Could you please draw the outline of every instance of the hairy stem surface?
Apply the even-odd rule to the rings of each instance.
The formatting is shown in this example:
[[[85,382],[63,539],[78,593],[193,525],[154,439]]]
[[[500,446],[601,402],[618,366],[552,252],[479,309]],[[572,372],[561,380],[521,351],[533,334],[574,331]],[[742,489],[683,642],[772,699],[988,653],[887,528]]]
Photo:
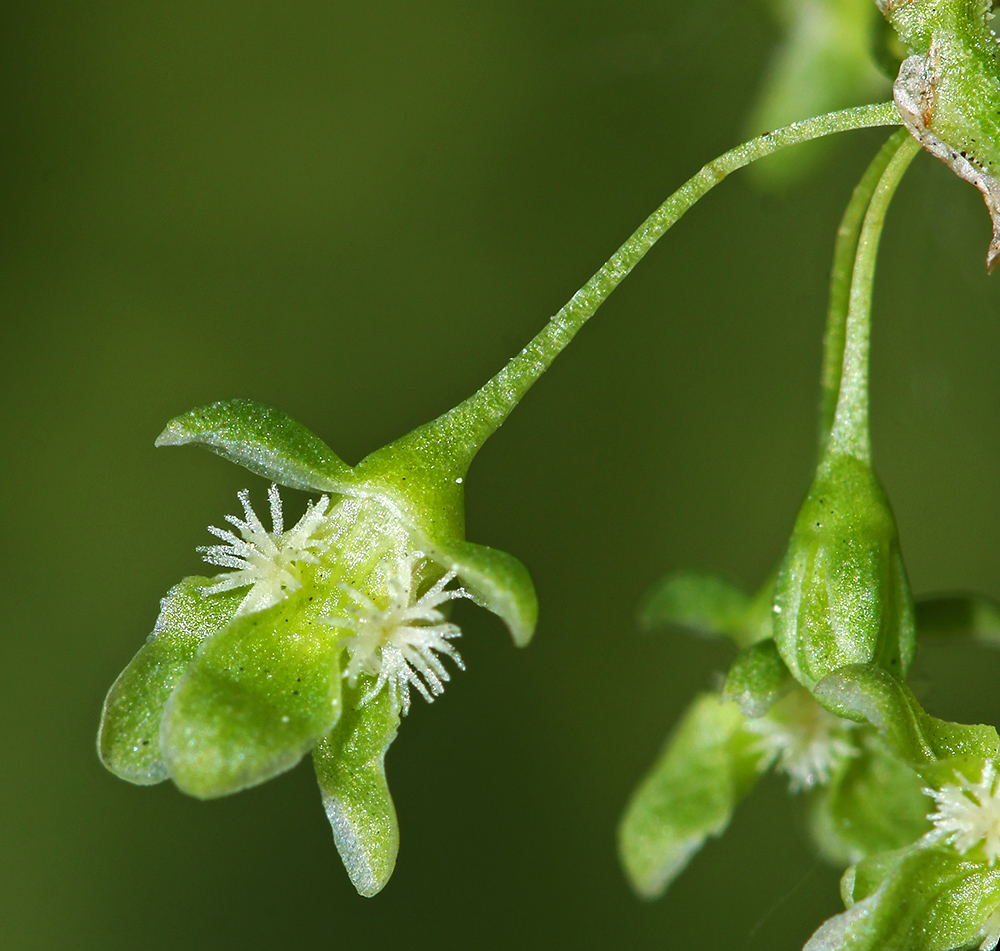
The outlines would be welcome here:
[[[839,394],[844,357],[845,334],[854,266],[863,219],[879,181],[891,159],[910,136],[907,130],[899,129],[891,135],[874,158],[854,189],[837,231],[831,274],[828,311],[824,340],[818,434],[820,458],[824,453],[834,421]]]
[[[871,447],[869,423],[869,363],[872,296],[878,249],[887,210],[902,176],[921,147],[914,138],[906,138],[892,156],[879,181],[865,215],[855,257],[849,296],[842,374],[832,430],[826,448],[827,454],[847,454],[865,462],[871,461]]]
[[[464,443],[467,465],[488,436],[498,428],[528,390],[584,324],[660,238],[706,193],[735,170],[787,147],[835,133],[862,128],[896,125],[902,120],[892,102],[853,108],[798,122],[743,143],[709,163],[665,200],[528,344],[503,369],[471,397],[431,424],[439,436],[447,439],[454,450]]]

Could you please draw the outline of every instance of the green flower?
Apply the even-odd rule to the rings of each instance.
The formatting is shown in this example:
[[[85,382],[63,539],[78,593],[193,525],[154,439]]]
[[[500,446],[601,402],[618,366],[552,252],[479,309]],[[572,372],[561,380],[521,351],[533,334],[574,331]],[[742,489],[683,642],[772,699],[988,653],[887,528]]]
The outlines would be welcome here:
[[[662,894],[708,839],[724,833],[740,800],[750,792],[759,777],[772,767],[787,777],[790,793],[805,794],[810,833],[820,855],[841,868],[874,852],[905,847],[928,830],[928,803],[920,776],[885,747],[875,729],[829,711],[794,681],[771,638],[747,645],[735,658],[720,694],[702,693],[691,703],[656,762],[631,796],[619,828],[619,853],[628,879],[640,897],[655,898]],[[701,592],[725,590],[717,583],[703,586]],[[693,577],[681,576],[688,590]],[[737,628],[736,641],[746,636]]]
[[[974,946],[991,951],[1000,939],[1000,797],[996,786],[1000,739],[992,726],[958,724],[936,719],[925,712],[905,684],[877,665],[856,665],[831,674],[817,685],[816,696],[828,709],[876,728],[887,750],[921,777],[927,804],[928,832],[905,848],[868,855],[844,873],[841,889],[847,911],[825,922],[806,945],[806,951],[942,951]]]
[[[157,445],[199,444],[274,481],[269,491],[270,529],[257,516],[246,491],[239,493],[242,516],[227,516],[228,528],[209,528],[220,543],[199,548],[206,562],[226,570],[212,578],[187,577],[166,595],[153,634],[112,686],[105,703],[98,741],[101,760],[117,776],[142,785],[172,779],[181,790],[203,799],[222,796],[259,783],[289,769],[311,751],[337,846],[358,891],[368,896],[382,889],[394,866],[398,844],[396,818],[384,776],[384,756],[415,693],[429,701],[440,695],[451,675],[444,662],[463,668],[453,642],[461,632],[444,614],[454,598],[469,598],[503,618],[518,646],[531,640],[538,611],[528,571],[511,555],[464,540],[463,499],[465,473],[478,446],[494,427],[477,425],[483,399],[468,403],[349,468],[316,436],[280,412],[243,399],[211,404],[170,421]],[[293,527],[286,529],[278,484],[322,494]]]
[[[824,395],[821,405],[820,456],[813,482],[802,505],[775,584],[773,636],[782,659],[796,680],[811,691],[826,674],[848,664],[876,662],[905,677],[915,650],[914,609],[894,518],[885,494],[873,470],[869,417],[869,363],[872,291],[878,247],[885,216],[894,191],[918,149],[915,142],[896,133],[887,144],[889,160],[876,159],[872,167],[883,169],[865,212],[850,273],[850,289],[844,296],[838,293],[839,248],[836,254],[827,347],[831,357],[841,349],[842,360],[824,359]],[[843,347],[831,347],[830,340],[840,338]],[[844,310],[845,321],[831,319]],[[828,370],[839,362],[839,375]]]
[[[926,802],[917,773],[896,762],[871,728],[855,729],[848,718],[812,696],[817,683],[829,673],[859,661],[880,663],[905,672],[913,654],[914,614],[891,511],[871,470],[867,387],[870,295],[878,237],[888,200],[917,147],[904,133],[895,133],[871,165],[846,211],[838,239],[825,350],[820,426],[820,462],[780,569],[753,599],[709,576],[689,574],[670,578],[655,591],[643,610],[644,622],[672,622],[728,634],[741,650],[730,669],[719,701],[709,694],[697,699],[625,810],[619,834],[620,855],[630,882],[643,897],[659,895],[709,836],[722,834],[740,798],[748,792],[757,776],[772,764],[789,776],[791,791],[811,791],[811,828],[822,853],[835,862],[854,861],[877,849],[904,847],[926,830]]]

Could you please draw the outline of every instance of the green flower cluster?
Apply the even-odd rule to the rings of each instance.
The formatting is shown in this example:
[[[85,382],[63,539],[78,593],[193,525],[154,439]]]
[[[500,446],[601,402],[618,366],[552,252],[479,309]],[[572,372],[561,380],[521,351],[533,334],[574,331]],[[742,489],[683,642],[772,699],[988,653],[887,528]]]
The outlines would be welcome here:
[[[771,766],[789,776],[791,792],[807,791],[810,835],[823,858],[846,868],[840,887],[846,910],[823,924],[806,944],[806,951],[943,951],[973,947],[991,951],[1000,943],[1000,740],[993,726],[957,724],[936,719],[924,711],[905,681],[920,638],[961,634],[996,645],[1000,608],[980,596],[912,600],[892,511],[872,468],[868,415],[868,354],[875,259],[885,213],[899,180],[920,144],[982,190],[996,226],[987,264],[998,260],[995,171],[999,157],[1000,76],[997,42],[987,24],[990,3],[915,1],[883,4],[883,12],[910,50],[893,91],[908,132],[894,133],[858,186],[838,231],[824,359],[819,462],[781,565],[754,598],[711,575],[672,574],[650,595],[640,614],[644,626],[678,625],[731,638],[739,650],[719,693],[697,696],[626,808],[619,831],[620,854],[628,877],[640,896],[660,896],[710,836],[722,834],[738,802]]]
[[[905,681],[920,637],[959,632],[1000,644],[1000,609],[983,598],[939,598],[913,603],[892,510],[871,464],[868,375],[871,301],[878,244],[889,202],[921,145],[982,191],[995,224],[988,265],[1000,260],[1000,53],[988,23],[989,0],[884,0],[881,10],[906,49],[891,103],[844,110],[764,134],[712,161],[667,199],[502,371],[456,408],[350,466],[313,433],[280,412],[245,399],[217,402],[170,421],[156,445],[198,444],[270,480],[268,529],[242,491],[242,513],[209,530],[219,542],[199,549],[218,575],[187,577],[167,593],[152,635],[110,688],[98,736],[99,756],[112,773],[140,785],[171,779],[182,791],[203,799],[227,795],[281,774],[311,753],[335,842],[356,890],[369,897],[383,889],[396,863],[398,828],[383,761],[416,692],[432,702],[462,663],[448,606],[468,598],[502,618],[519,647],[531,640],[537,619],[536,595],[525,567],[509,554],[465,541],[464,482],[474,455],[568,342],[666,230],[728,173],[790,145],[854,127],[903,124],[880,151],[855,190],[837,235],[822,378],[818,464],[781,564],[753,598],[711,575],[673,574],[652,593],[641,613],[646,626],[675,624],[730,637],[739,650],[720,691],[696,697],[626,810],[620,829],[621,860],[636,891],[647,898],[662,894],[709,837],[723,833],[738,802],[768,768],[786,774],[791,792],[808,794],[811,834],[822,856],[847,868],[841,883],[846,910],[819,927],[806,951],[944,951],[976,945],[990,951],[1000,942],[1000,740],[995,728],[942,722],[923,711]],[[808,32],[817,20],[843,24],[852,39],[843,74],[859,88],[878,82],[867,55],[868,17],[855,0],[804,3],[786,63],[791,75],[832,46]],[[286,529],[279,485],[317,495],[296,525]],[[837,96],[839,66],[823,74]]]
[[[429,701],[443,691],[451,665],[463,667],[454,642],[461,632],[445,617],[450,601],[466,597],[499,615],[520,647],[533,637],[538,605],[528,571],[511,555],[465,541],[464,494],[466,476],[473,457],[577,332],[663,234],[727,174],[784,147],[847,129],[899,123],[891,103],[811,118],[743,144],[708,164],[666,200],[519,353],[475,394],[448,412],[349,467],[319,438],[283,413],[248,400],[228,400],[197,409],[171,421],[156,442],[159,446],[198,444],[270,480],[270,530],[256,515],[247,492],[240,493],[243,516],[227,516],[231,529],[209,528],[221,543],[200,548],[206,562],[228,570],[214,577],[189,576],[167,593],[153,633],[112,686],[104,705],[97,745],[102,762],[120,778],[143,785],[170,779],[183,791],[203,799],[227,795],[285,772],[311,752],[336,844],[357,891],[369,897],[381,890],[394,870],[399,834],[384,771],[384,756],[411,704],[411,688]],[[278,486],[320,494],[296,525],[286,530]]]

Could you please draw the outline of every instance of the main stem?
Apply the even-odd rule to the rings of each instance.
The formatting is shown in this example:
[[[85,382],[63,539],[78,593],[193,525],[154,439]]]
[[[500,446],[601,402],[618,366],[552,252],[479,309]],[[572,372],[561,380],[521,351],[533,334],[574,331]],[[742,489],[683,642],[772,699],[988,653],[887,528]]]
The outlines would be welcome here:
[[[473,395],[426,428],[434,431],[434,438],[446,438],[454,450],[464,448],[466,466],[487,438],[499,427],[528,390],[584,324],[660,238],[671,228],[697,201],[732,172],[791,145],[847,130],[900,124],[900,116],[894,104],[889,102],[844,110],[804,120],[760,136],[733,149],[709,163],[673,193],[656,211],[652,213],[612,256],[527,345],[502,370]]]
[[[823,456],[833,426],[840,388],[844,357],[846,324],[850,301],[850,292],[855,261],[863,219],[879,181],[891,159],[910,135],[906,129],[900,129],[893,133],[873,159],[854,189],[837,231],[830,282],[829,303],[823,349],[818,435],[819,457]]]
[[[826,449],[827,454],[849,454],[865,462],[871,461],[871,446],[869,422],[869,363],[872,295],[878,248],[888,207],[903,175],[920,148],[920,144],[913,138],[907,138],[895,152],[880,178],[864,218],[855,258],[850,289],[842,372],[833,425]]]

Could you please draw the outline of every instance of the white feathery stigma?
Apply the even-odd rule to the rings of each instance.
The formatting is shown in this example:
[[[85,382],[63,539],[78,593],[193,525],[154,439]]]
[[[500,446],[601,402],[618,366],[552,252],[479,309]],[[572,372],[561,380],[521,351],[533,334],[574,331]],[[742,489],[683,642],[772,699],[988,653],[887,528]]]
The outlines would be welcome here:
[[[957,774],[958,784],[947,783],[939,789],[928,788],[923,791],[935,801],[936,811],[928,817],[936,828],[928,836],[952,844],[961,855],[981,844],[989,866],[993,866],[1000,855],[1000,796],[996,764],[988,759],[983,768],[980,780],[972,783],[965,775]]]
[[[316,564],[330,541],[322,536],[330,499],[325,495],[317,503],[310,503],[304,515],[294,527],[285,532],[281,500],[277,486],[273,484],[267,490],[273,531],[267,531],[251,506],[248,489],[237,493],[244,511],[244,519],[229,515],[224,518],[240,533],[212,526],[207,529],[225,544],[198,547],[206,563],[234,570],[218,576],[214,584],[204,589],[206,596],[250,585],[250,590],[238,607],[237,615],[244,615],[270,607],[301,587],[300,564]]]
[[[340,586],[353,602],[348,607],[348,616],[327,618],[328,623],[353,631],[343,642],[348,652],[348,662],[343,675],[353,687],[361,674],[376,679],[359,702],[365,706],[384,689],[388,689],[392,712],[409,712],[411,684],[429,702],[442,693],[450,676],[438,655],[448,656],[461,671],[465,669],[461,657],[450,641],[460,636],[460,627],[447,621],[439,608],[447,601],[470,596],[464,589],[446,587],[457,575],[451,569],[423,594],[416,598],[414,575],[417,564],[427,556],[416,550],[386,570],[387,604],[381,608],[368,596],[342,581]]]
[[[834,773],[844,761],[857,755],[859,751],[850,741],[846,731],[855,725],[849,721],[845,721],[821,707],[808,693],[796,691],[782,702],[781,706],[760,718],[749,720],[743,725],[746,730],[759,736],[756,746],[757,751],[765,756],[766,767],[772,764],[789,777],[789,788],[792,793],[828,783]]]

